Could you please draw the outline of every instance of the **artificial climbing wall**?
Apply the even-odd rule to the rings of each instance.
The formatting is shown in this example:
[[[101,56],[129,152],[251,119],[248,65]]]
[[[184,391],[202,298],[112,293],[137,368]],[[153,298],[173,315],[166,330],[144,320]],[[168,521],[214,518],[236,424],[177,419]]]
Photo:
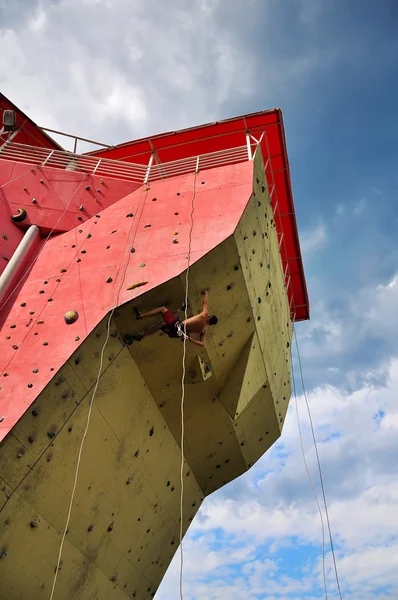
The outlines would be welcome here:
[[[144,325],[134,318],[133,306],[146,310],[163,303],[176,310],[184,297],[187,233],[194,184],[196,189],[193,237],[195,244],[189,279],[190,312],[201,310],[202,290],[210,289],[210,312],[217,314],[220,324],[210,329],[205,351],[188,344],[185,407],[184,532],[192,520],[204,497],[246,471],[280,436],[290,394],[290,358],[291,324],[275,225],[264,174],[263,162],[259,152],[254,162],[199,175],[199,182],[188,176],[181,181],[160,182],[150,196],[151,212],[141,222],[144,238],[137,237],[134,246],[137,272],[149,272],[150,285],[135,289],[130,300],[124,285],[120,302],[110,322],[110,332],[84,452],[56,590],[55,598],[152,598],[178,545],[179,522],[182,346],[161,333],[131,344],[131,336]],[[76,300],[71,284],[68,296],[56,298],[58,276],[46,280],[57,308],[46,312],[46,302],[32,331],[32,343],[49,339],[54,353],[41,364],[20,365],[17,378],[28,392],[24,378],[29,370],[29,384],[46,367],[49,379],[4,440],[0,450],[0,474],[3,488],[0,547],[0,594],[4,599],[49,597],[75,473],[76,460],[99,367],[106,332],[111,291],[102,299],[92,282],[86,289],[86,278],[93,267],[90,257],[107,256],[101,245],[115,245],[125,226],[127,205],[133,214],[137,212],[131,197],[127,202],[108,209],[101,215],[101,231],[91,223],[91,229],[66,234],[54,269],[57,273],[79,238],[85,241],[78,251],[79,263],[68,263],[67,276],[79,273],[79,285],[84,294],[79,303],[80,319],[70,327],[60,322],[60,314]],[[95,275],[100,283],[113,268],[104,264]],[[98,300],[105,315],[97,326],[89,327],[89,319],[98,318]],[[174,233],[166,218],[175,215],[177,227]],[[59,331],[58,345],[49,336],[52,328]],[[50,370],[63,355],[67,353],[60,369]],[[45,274],[39,262],[35,282]],[[126,284],[138,280],[137,274],[130,272]],[[163,252],[156,262],[155,247]],[[178,236],[178,244],[172,243],[172,235]],[[12,376],[12,360],[6,380]],[[154,273],[158,273],[158,286],[154,282]],[[170,252],[176,252],[174,264]],[[88,265],[80,272],[82,262]],[[112,281],[104,289],[112,289]]]

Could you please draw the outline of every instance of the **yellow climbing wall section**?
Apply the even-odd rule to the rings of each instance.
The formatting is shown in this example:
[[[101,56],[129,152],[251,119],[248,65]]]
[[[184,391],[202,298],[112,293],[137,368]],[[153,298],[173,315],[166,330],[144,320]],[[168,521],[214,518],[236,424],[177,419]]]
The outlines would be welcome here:
[[[133,304],[146,311],[162,303],[176,311],[185,295],[185,273],[117,309],[112,317],[109,340],[85,444],[69,528],[66,537],[55,599],[152,599],[178,545],[179,527],[182,346],[178,340],[171,340],[160,332],[139,342],[127,343],[128,337],[140,331],[144,323],[135,320]],[[185,403],[184,532],[189,526],[204,497],[246,471],[279,438],[290,395],[290,347],[292,330],[275,225],[260,153],[253,162],[253,192],[234,234],[192,266],[189,275],[189,314],[201,310],[203,289],[210,289],[210,312],[219,316],[218,326],[209,329],[206,349],[187,344]],[[99,368],[100,355],[107,329],[107,317],[88,337],[36,400],[0,446],[1,517],[0,526],[0,599],[49,598],[59,548],[73,486],[77,457]]]

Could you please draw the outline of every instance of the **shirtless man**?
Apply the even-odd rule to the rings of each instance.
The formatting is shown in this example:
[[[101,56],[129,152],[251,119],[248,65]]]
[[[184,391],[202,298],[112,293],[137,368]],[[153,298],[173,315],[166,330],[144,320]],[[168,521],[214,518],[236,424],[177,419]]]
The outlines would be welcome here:
[[[181,322],[173,313],[164,306],[158,308],[143,314],[136,310],[137,319],[143,319],[162,314],[165,324],[161,329],[171,338],[181,337],[183,341],[185,335],[187,340],[199,346],[204,346],[206,338],[207,326],[217,324],[218,320],[215,315],[210,316],[208,310],[208,291],[206,290],[204,294],[203,308],[202,312]],[[190,334],[195,334],[199,335],[199,340],[192,338]],[[145,336],[136,336],[136,339],[140,339]],[[149,335],[153,332],[148,332]]]

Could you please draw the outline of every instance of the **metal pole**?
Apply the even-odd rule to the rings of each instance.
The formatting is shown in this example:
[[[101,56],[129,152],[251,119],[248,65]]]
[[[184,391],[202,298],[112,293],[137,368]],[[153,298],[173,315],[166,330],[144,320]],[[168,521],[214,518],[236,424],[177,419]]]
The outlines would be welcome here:
[[[246,138],[248,154],[248,159],[251,160],[252,160],[253,156],[252,155],[252,151],[250,138],[250,134],[248,133],[246,133]]]
[[[0,306],[5,298],[20,271],[23,267],[25,262],[31,251],[37,242],[40,236],[40,231],[39,227],[35,225],[31,225],[25,234],[3,272],[0,276]]]
[[[150,157],[146,172],[144,180],[144,184],[147,184],[149,179],[151,168],[153,162],[154,156],[153,152]]]

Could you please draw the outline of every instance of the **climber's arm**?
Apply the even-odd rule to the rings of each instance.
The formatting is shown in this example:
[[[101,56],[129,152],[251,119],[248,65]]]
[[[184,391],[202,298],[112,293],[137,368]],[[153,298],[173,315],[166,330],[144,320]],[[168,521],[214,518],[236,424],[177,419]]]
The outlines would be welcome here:
[[[204,295],[203,305],[203,309],[202,309],[204,313],[208,313],[208,290],[205,290]]]

